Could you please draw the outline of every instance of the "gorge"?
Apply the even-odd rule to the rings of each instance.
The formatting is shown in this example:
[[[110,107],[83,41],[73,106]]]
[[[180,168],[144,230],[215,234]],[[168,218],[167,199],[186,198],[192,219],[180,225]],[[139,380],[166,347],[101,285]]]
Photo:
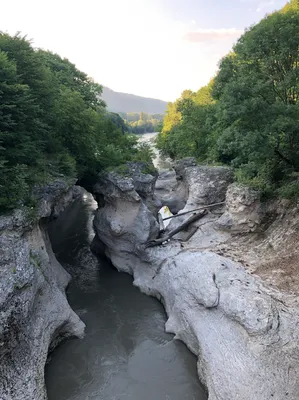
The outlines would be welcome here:
[[[188,242],[176,240],[158,247],[148,248],[145,244],[151,239],[157,237],[159,229],[154,216],[154,207],[156,200],[154,195],[155,177],[144,175],[138,167],[132,166],[129,179],[112,173],[104,175],[95,186],[95,193],[104,197],[104,207],[98,209],[95,216],[95,230],[97,235],[106,246],[106,253],[116,268],[134,275],[134,284],[143,292],[156,297],[164,304],[168,317],[166,330],[185,342],[191,351],[198,356],[198,371],[200,379],[208,389],[210,400],[223,399],[271,399],[296,398],[298,389],[297,384],[298,365],[296,353],[298,314],[297,297],[281,293],[255,276],[238,261],[221,255],[221,249],[233,244],[239,247],[245,235],[236,236],[230,232],[248,233],[247,252],[252,238],[250,234],[260,222],[259,205],[254,191],[247,193],[248,189],[231,185],[232,177],[230,168],[197,166],[191,158],[176,165],[176,173],[185,183],[187,196],[184,211],[223,201],[227,191],[234,194],[227,197],[226,212],[216,209],[198,222],[198,230]],[[177,223],[178,217],[167,229]],[[246,251],[243,243],[244,256]]]
[[[48,400],[77,399],[93,398],[98,399],[180,399],[184,398],[204,400],[206,397],[197,378],[195,357],[178,341],[172,340],[172,336],[164,332],[165,317],[163,307],[154,299],[144,295],[132,285],[131,277],[123,273],[118,273],[102,256],[98,262],[89,250],[90,240],[93,235],[92,226],[93,210],[95,203],[90,195],[84,194],[82,198],[72,205],[56,220],[50,226],[50,237],[58,259],[72,275],[73,279],[67,292],[70,305],[86,324],[85,339],[67,341],[50,355],[46,370]]]
[[[59,9],[63,30],[57,41],[68,40],[64,55],[40,48],[18,29],[0,33],[0,400],[162,399],[235,400],[298,400],[299,241],[299,0],[290,0],[284,7],[267,15],[259,22],[246,29],[244,21],[238,29],[215,29],[215,7],[210,7],[210,22],[205,29],[194,20],[194,31],[176,40],[188,48],[188,53],[170,45],[176,35],[168,34],[163,42],[155,25],[156,38],[164,50],[159,58],[152,43],[140,52],[139,62],[132,63],[120,54],[119,37],[115,45],[106,31],[102,36],[103,45],[88,46],[103,25],[89,7],[72,7],[82,19],[84,9],[98,21],[88,29],[78,30],[79,24]],[[241,35],[232,48],[214,54],[229,52],[219,63],[218,73],[203,88],[199,74],[207,63],[206,56],[191,50],[202,41],[221,41],[226,35],[237,38],[236,33]],[[178,90],[183,80],[188,87],[177,100],[168,103],[164,116],[147,112],[165,112],[164,101],[109,91],[96,81],[96,69],[100,83],[106,79],[102,71],[112,74],[109,85],[146,94],[166,91]],[[101,69],[92,61],[86,74],[67,58],[72,47],[84,62],[90,55],[99,56]],[[132,47],[146,31],[142,12],[132,23]],[[44,9],[33,6],[41,14],[38,20],[26,3],[21,20],[28,22],[31,17],[44,29]],[[219,23],[231,20],[233,7],[219,7]],[[125,16],[136,15],[125,3],[122,34],[130,27]],[[150,53],[155,59],[148,78],[143,74],[149,60],[141,63]],[[128,75],[135,66],[143,78],[130,83]],[[74,22],[74,34],[67,34],[65,22]],[[160,131],[141,138],[133,134]],[[169,2],[168,20],[175,2]],[[11,12],[14,25],[21,23]],[[100,18],[110,21],[105,11]],[[182,2],[182,12],[190,6]],[[150,43],[154,36],[149,28]],[[238,7],[249,6],[238,1]]]
[[[116,398],[139,398],[145,387],[155,386],[155,398],[175,398],[206,399],[195,375],[194,359],[181,344],[163,332],[164,315],[159,304],[132,287],[129,276],[118,273],[103,260],[103,248],[116,269],[133,275],[133,284],[143,292],[161,301],[167,313],[166,331],[183,341],[198,358],[197,369],[200,380],[208,390],[209,400],[246,399],[296,399],[298,389],[297,330],[299,313],[297,296],[278,289],[280,281],[270,283],[267,278],[258,276],[258,250],[265,255],[270,242],[276,257],[280,255],[274,248],[284,243],[286,237],[296,239],[296,221],[294,209],[291,223],[287,212],[269,223],[262,238],[258,232],[265,214],[256,192],[232,183],[232,176],[230,168],[197,166],[192,158],[176,163],[174,170],[164,169],[159,176],[148,174],[144,163],[130,163],[124,176],[114,172],[100,174],[93,190],[100,207],[95,211],[93,249],[100,254],[100,265],[88,248],[92,235],[91,221],[95,202],[72,182],[54,184],[40,193],[39,224],[32,224],[19,213],[1,219],[2,282],[1,301],[1,397],[5,400],[45,399],[44,366],[49,352],[67,337],[83,337],[84,325],[87,324],[85,339],[67,341],[50,354],[46,370],[49,399]],[[222,202],[226,196],[226,205],[213,208],[204,218],[194,224],[197,229],[187,241],[190,232],[180,232],[171,242],[155,247],[147,247],[145,243],[158,236],[157,210],[168,201],[172,212],[184,212],[209,204]],[[75,279],[68,292],[69,300],[76,313],[72,311],[64,295],[70,276],[55,259],[51,244],[60,262]],[[166,231],[180,224],[186,217],[182,216],[172,220]],[[256,263],[256,274],[249,268]]]

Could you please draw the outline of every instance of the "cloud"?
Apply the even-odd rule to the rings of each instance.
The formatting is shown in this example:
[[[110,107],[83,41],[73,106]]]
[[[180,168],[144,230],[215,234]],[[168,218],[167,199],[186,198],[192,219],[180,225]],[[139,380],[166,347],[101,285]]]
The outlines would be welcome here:
[[[242,30],[238,30],[234,28],[230,28],[232,29],[201,29],[194,31],[189,32],[185,34],[184,39],[189,42],[194,43],[204,42],[213,40],[217,40],[238,38],[240,35],[244,33],[244,31]]]

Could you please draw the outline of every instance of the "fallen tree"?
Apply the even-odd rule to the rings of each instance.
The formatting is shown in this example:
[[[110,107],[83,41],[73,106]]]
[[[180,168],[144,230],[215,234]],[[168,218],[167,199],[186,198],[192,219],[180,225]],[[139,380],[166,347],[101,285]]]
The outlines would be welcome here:
[[[169,232],[167,235],[160,238],[151,240],[145,243],[145,248],[157,246],[167,241],[175,235],[181,231],[187,228],[191,224],[196,221],[200,219],[205,215],[207,214],[207,210],[205,209],[198,213],[195,213],[180,225],[176,228]]]
[[[218,202],[220,203],[216,203],[203,206],[199,208],[188,211],[173,215],[169,217],[163,219],[163,221],[169,220],[170,219],[179,217],[183,215],[189,214],[194,212],[197,211],[205,209],[210,208],[217,206],[223,205],[226,203],[224,202]]]

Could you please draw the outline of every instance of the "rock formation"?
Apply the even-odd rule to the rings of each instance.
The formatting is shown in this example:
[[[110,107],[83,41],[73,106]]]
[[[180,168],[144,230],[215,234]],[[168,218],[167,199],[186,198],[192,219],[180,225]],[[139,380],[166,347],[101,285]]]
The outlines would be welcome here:
[[[145,192],[151,202],[154,196],[152,182],[148,176],[141,192],[133,179],[109,173],[100,177],[95,189],[96,195],[104,197],[104,206],[97,211],[94,223],[96,235],[106,245],[106,253],[117,269],[131,273],[134,277],[134,284],[147,294],[157,297],[164,304],[168,317],[166,329],[184,342],[198,358],[198,372],[209,393],[209,400],[268,400],[297,399],[299,390],[298,345],[298,334],[299,312],[297,298],[285,295],[266,285],[257,277],[250,274],[241,264],[214,252],[216,245],[231,238],[230,233],[220,231],[216,225],[221,208],[207,214],[204,220],[198,221],[198,233],[186,244],[174,239],[160,247],[146,248],[146,242],[158,236],[158,225],[155,217],[147,206],[148,199],[143,197]],[[177,167],[178,174],[187,188],[188,197],[184,211],[207,204],[224,200],[226,191],[232,179],[231,170],[221,167],[197,167],[191,159]],[[180,216],[176,221],[185,218]]]
[[[188,194],[187,189],[185,185],[182,181],[177,179],[176,171],[173,168],[172,170],[162,171],[159,175],[155,185],[155,193],[157,197],[161,202],[162,206],[167,206],[171,212],[171,213],[176,214],[182,209],[184,208],[188,198]]]
[[[157,236],[159,232],[159,225],[155,216],[161,205],[155,198],[154,193],[154,188],[156,177],[149,174],[142,174],[142,163],[139,167],[131,168],[129,172],[129,177],[113,173],[102,174],[94,188],[95,197],[103,196],[105,205],[97,210],[94,221],[94,225],[98,238],[107,246],[107,255],[112,261],[114,265],[121,264],[123,269],[130,273],[132,272],[131,260],[135,256],[138,258],[141,253],[139,247],[150,239]],[[150,209],[154,210],[154,213]]]
[[[38,210],[16,210],[12,215],[2,216],[0,220],[0,330],[0,400],[41,400],[46,399],[46,394],[44,382],[44,369],[49,348],[53,348],[64,338],[72,336],[82,337],[84,332],[84,324],[69,306],[65,294],[65,289],[70,279],[69,275],[55,259],[47,233],[46,225],[49,218],[58,215],[61,210],[72,201],[77,192],[73,182],[56,182],[43,188],[36,189],[35,193],[38,203]]]
[[[157,183],[157,176],[144,163],[130,164],[123,175],[113,172],[101,174],[94,188],[94,195],[100,206],[96,213],[94,223],[96,235],[93,246],[95,251],[104,251],[100,246],[103,242],[105,251],[117,269],[134,275],[134,284],[147,294],[158,298],[164,305],[168,316],[166,330],[175,334],[175,338],[182,340],[198,358],[198,375],[209,391],[209,400],[297,400],[299,391],[298,344],[299,307],[297,297],[280,292],[249,272],[241,262],[223,254],[220,250],[226,246],[250,245],[250,240],[245,240],[248,234],[260,227],[263,215],[257,192],[231,183],[233,174],[229,168],[197,166],[192,158],[176,164],[176,177],[173,172],[161,178],[169,181],[162,194],[163,184]],[[57,261],[52,251],[46,229],[49,218],[55,217],[75,196],[74,182],[67,183],[62,181],[34,191],[39,203],[36,214],[20,210],[0,218],[0,259],[1,269],[0,292],[0,398],[4,400],[45,400],[44,367],[48,352],[64,338],[83,335],[84,325],[68,304],[64,291],[70,277]],[[181,214],[166,229],[171,230],[187,217],[181,213],[213,203],[222,203],[226,195],[226,205],[213,208],[200,220],[194,223],[197,232],[186,242],[179,233],[169,242],[157,247],[147,248],[147,242],[158,237],[157,210],[170,199]],[[271,239],[263,238],[263,243],[282,243],[275,221],[269,229]],[[174,191],[180,187],[180,199],[175,204]],[[298,221],[294,219],[291,229],[296,230]]]
[[[261,223],[262,215],[260,196],[259,192],[243,185],[233,184],[228,187],[226,195],[226,208],[225,212],[217,222],[217,226],[221,229],[239,233],[252,232],[256,230]]]

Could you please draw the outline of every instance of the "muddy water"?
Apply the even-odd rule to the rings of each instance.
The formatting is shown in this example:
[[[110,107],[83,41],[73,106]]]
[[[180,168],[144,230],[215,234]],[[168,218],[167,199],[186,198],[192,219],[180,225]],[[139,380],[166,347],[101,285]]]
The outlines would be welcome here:
[[[46,382],[49,400],[203,400],[207,398],[198,380],[196,369],[196,359],[181,342],[173,340],[173,336],[164,332],[164,326],[166,318],[163,308],[157,300],[144,295],[132,285],[132,279],[129,275],[117,272],[109,263],[103,260],[99,262],[89,252],[89,244],[92,237],[92,215],[95,205],[90,195],[85,195],[82,199],[71,206],[50,227],[50,235],[55,253],[60,261],[73,277],[67,293],[70,304],[86,324],[86,337],[82,340],[75,339],[64,342],[52,353],[46,368]]]

